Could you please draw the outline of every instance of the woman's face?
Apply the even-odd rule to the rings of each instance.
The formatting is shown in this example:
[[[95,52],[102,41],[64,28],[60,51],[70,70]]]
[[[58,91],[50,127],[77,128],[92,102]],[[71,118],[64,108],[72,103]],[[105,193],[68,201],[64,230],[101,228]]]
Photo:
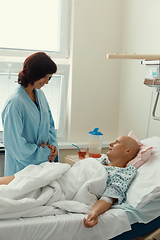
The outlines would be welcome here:
[[[35,89],[39,89],[45,85],[46,83],[47,85],[52,76],[52,74],[47,74],[46,76],[42,78],[37,81],[34,82],[34,87]]]

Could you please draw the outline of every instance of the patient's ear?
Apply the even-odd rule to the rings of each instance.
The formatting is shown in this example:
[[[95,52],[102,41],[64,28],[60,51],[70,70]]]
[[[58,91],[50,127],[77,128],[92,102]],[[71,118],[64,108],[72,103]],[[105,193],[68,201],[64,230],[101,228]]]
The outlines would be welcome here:
[[[133,150],[130,148],[126,150],[127,155],[128,154],[132,154]]]

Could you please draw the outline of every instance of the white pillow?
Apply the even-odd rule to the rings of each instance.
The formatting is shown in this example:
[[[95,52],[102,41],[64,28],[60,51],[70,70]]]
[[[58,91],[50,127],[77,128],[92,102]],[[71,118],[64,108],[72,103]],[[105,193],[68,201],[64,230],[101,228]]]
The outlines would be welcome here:
[[[136,177],[131,185],[128,190],[126,196],[126,203],[137,209],[140,209],[152,200],[160,196],[160,137],[151,137],[153,138],[149,138],[142,141],[141,142],[148,145],[153,146],[153,148],[152,153],[149,160],[139,168],[138,168]]]
[[[129,161],[127,165],[131,164],[131,165],[136,167],[137,169],[149,160],[152,150],[152,147],[144,144],[138,140],[134,133],[133,132],[132,130],[128,135],[130,137],[137,141],[139,145],[139,151],[136,157],[130,161]]]

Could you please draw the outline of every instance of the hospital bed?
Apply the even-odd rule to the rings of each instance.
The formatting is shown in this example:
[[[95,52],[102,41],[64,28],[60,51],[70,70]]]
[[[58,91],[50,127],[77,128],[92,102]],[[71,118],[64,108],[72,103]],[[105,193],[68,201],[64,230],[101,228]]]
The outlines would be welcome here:
[[[115,240],[128,240],[136,238],[155,230],[160,227],[160,179],[159,175],[160,165],[160,137],[152,137],[141,141],[143,143],[153,147],[152,153],[148,161],[139,168],[138,169],[138,173],[130,188],[127,193],[126,201],[120,205],[116,204],[108,211],[103,214],[99,217],[99,223],[93,228],[88,229],[83,226],[83,219],[87,216],[86,214],[68,213],[53,216],[49,216],[0,220],[0,240],[44,240],[106,240],[110,239]]]

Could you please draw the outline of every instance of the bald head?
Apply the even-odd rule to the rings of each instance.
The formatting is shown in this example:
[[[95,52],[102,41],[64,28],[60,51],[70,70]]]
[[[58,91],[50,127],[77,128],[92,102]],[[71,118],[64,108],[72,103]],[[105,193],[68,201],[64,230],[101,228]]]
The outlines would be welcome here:
[[[107,153],[107,155],[110,161],[110,165],[120,167],[125,167],[128,162],[134,158],[137,154],[139,150],[139,144],[132,138],[128,136],[120,136],[112,143],[110,143],[110,147]]]
[[[139,150],[139,145],[136,140],[135,140],[132,138],[128,136],[122,136],[121,138],[123,139],[124,143],[125,144],[127,148],[132,150],[130,156],[131,159],[129,160],[131,160],[136,157],[137,154]]]

